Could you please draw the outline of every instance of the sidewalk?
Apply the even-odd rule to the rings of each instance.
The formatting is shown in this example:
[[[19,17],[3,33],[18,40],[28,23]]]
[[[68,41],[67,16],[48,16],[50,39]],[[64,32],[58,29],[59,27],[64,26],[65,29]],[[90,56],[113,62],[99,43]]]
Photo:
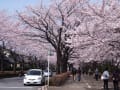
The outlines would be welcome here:
[[[85,75],[82,77],[84,82],[86,85],[86,90],[104,90],[103,87],[103,80],[99,79],[98,81],[95,80],[93,75],[89,76],[90,75]],[[111,80],[110,82],[109,80],[108,85],[109,90],[113,90],[113,84]]]
[[[72,77],[71,75],[63,86],[57,86],[59,87],[51,86],[47,89],[50,90],[87,90],[83,87],[86,87],[83,85],[85,85],[83,81],[81,79],[80,83],[79,81],[74,81],[73,82]]]
[[[55,86],[57,87],[53,86],[51,86],[47,89],[50,90],[103,90],[103,81],[101,80],[96,81],[93,77],[94,76],[91,76],[85,75],[81,77],[81,81],[80,82],[76,80],[77,81],[73,81],[72,76],[68,78],[68,79],[64,85],[62,86],[57,86],[59,87]],[[112,82],[109,82],[109,86],[108,84],[109,88],[109,90],[113,90],[113,87]]]

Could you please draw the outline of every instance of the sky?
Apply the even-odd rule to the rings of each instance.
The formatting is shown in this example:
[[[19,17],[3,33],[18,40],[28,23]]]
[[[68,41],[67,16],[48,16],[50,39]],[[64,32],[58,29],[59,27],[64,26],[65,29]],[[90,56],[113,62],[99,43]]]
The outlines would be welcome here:
[[[21,11],[25,9],[26,6],[33,5],[33,6],[37,4],[37,5],[42,1],[41,0],[0,0],[0,10],[4,10],[9,12],[10,13],[14,13],[17,11],[15,10],[20,11]],[[43,3],[46,5],[49,5],[47,4],[51,1],[49,0],[42,0]],[[90,0],[93,2],[102,1],[100,0]]]
[[[8,13],[13,13],[17,10],[20,11],[24,10],[26,6],[33,5],[33,6],[37,4],[37,5],[42,1],[40,0],[0,0],[0,10],[4,10],[10,12]],[[48,4],[49,0],[42,0],[44,4]]]

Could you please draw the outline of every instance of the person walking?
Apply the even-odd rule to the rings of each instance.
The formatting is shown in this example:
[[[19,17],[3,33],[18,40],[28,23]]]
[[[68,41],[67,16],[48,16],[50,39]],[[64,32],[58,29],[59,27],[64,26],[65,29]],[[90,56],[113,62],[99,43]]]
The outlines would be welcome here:
[[[98,81],[99,73],[97,68],[96,67],[95,73],[95,77],[96,81]]]
[[[112,76],[113,82],[114,90],[119,90],[119,81],[120,77],[119,76],[119,72],[117,68],[113,73]]]
[[[77,71],[77,76],[79,82],[81,79],[81,71],[80,66]]]
[[[76,68],[74,67],[72,68],[72,72],[73,80],[77,79],[76,78]]]
[[[20,70],[19,75],[19,77],[22,77],[24,73],[23,74],[23,70]]]
[[[108,68],[106,68],[101,77],[101,78],[104,82],[104,90],[108,90],[108,85],[109,75]]]
[[[88,73],[89,76],[93,75],[92,74],[92,72],[91,68],[89,68]]]

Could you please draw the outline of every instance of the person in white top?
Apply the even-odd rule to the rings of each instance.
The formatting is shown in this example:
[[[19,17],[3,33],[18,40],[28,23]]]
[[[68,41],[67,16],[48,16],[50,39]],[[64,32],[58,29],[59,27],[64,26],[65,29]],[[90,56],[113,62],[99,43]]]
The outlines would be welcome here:
[[[108,90],[108,85],[109,75],[108,68],[106,68],[102,75],[102,78],[104,82],[104,90]]]

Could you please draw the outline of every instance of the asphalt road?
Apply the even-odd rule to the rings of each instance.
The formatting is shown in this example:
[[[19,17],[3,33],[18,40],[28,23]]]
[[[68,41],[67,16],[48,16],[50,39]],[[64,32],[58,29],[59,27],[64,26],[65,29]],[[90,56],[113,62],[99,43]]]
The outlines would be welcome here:
[[[23,77],[15,77],[13,78],[8,78],[0,79],[0,90],[41,90],[41,86],[24,86],[23,83]]]

